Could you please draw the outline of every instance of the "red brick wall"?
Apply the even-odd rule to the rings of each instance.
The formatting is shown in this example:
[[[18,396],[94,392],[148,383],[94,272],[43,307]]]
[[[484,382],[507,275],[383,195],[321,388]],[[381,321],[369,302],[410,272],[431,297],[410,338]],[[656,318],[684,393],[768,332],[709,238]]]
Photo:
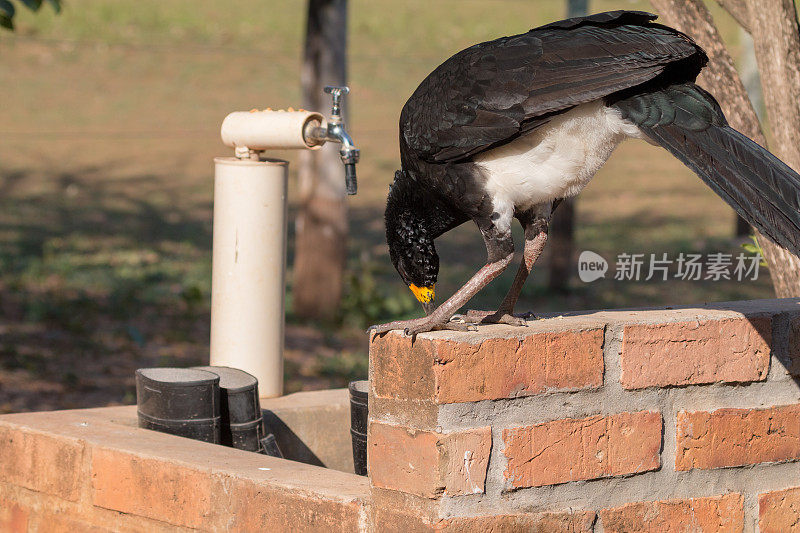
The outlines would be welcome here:
[[[53,533],[215,531],[245,532],[262,531],[280,532],[367,531],[370,494],[366,478],[355,475],[135,428],[136,406],[130,407],[5,415],[0,417],[0,533],[42,532]]]
[[[135,427],[135,407],[0,416],[0,532],[228,531],[491,532],[800,531],[800,299],[729,303],[697,308],[583,313],[530,322],[528,327],[486,326],[469,333],[439,332],[408,339],[397,332],[371,339],[370,374],[369,478],[142,430]]]
[[[371,339],[371,409],[369,459],[376,511],[385,523],[416,523],[415,529],[466,531],[785,531],[800,530],[800,353],[800,300],[764,300],[692,308],[582,313],[529,322],[529,327],[485,326],[471,333],[435,332],[410,339],[395,332]],[[385,497],[386,493],[403,494],[403,505]]]

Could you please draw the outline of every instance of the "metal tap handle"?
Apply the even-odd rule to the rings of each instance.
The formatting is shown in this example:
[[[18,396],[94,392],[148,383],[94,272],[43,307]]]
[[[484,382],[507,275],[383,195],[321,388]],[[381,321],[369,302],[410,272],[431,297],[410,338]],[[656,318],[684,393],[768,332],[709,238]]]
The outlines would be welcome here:
[[[332,95],[332,108],[331,113],[332,117],[337,117],[337,118],[341,116],[341,111],[340,104],[343,96],[349,93],[350,89],[346,86],[324,86],[324,92]]]

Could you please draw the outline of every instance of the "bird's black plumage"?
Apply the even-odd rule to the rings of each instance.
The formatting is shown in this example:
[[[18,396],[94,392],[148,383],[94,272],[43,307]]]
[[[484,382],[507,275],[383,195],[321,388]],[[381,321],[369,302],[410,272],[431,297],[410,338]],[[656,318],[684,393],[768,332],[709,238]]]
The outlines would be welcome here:
[[[467,216],[427,191],[425,187],[408,178],[399,170],[390,191],[385,216],[385,224],[387,235],[392,235],[395,245],[390,248],[390,257],[404,282],[408,285],[415,285],[419,287],[433,286],[436,282],[439,266],[439,260],[434,245],[434,239],[449,230],[468,220]],[[413,209],[406,208],[413,205]]]
[[[506,37],[475,45],[456,54],[434,70],[420,85],[405,104],[400,117],[401,148],[405,144],[407,155],[435,164],[458,161],[501,143],[507,142],[539,125],[552,114],[648,82],[676,63],[681,67],[683,80],[693,80],[707,61],[706,55],[693,41],[678,31],[650,22],[657,16],[642,12],[617,11],[553,23],[517,36]]]
[[[430,74],[413,93],[401,112],[399,128],[402,170],[397,173],[387,201],[386,225],[391,258],[406,283],[434,283],[439,270],[433,239],[470,218],[482,232],[488,251],[488,264],[429,318],[406,328],[414,333],[441,326],[455,311],[507,266],[514,248],[507,226],[498,225],[497,186],[490,187],[484,160],[505,145],[534,134],[550,135],[561,117],[586,104],[605,121],[609,111],[629,130],[625,135],[643,136],[667,148],[694,171],[751,224],[794,253],[800,252],[800,176],[761,147],[729,127],[715,99],[692,83],[708,61],[706,54],[685,34],[654,22],[656,15],[633,11],[614,11],[552,23],[528,32],[475,45],[452,56]],[[512,288],[495,317],[510,314],[528,271],[546,242],[547,223],[559,196],[536,195],[536,205],[515,202],[512,213],[526,228],[525,258]],[[548,174],[555,184],[563,177]],[[568,141],[554,148],[567,150]],[[398,324],[381,325],[382,330]]]

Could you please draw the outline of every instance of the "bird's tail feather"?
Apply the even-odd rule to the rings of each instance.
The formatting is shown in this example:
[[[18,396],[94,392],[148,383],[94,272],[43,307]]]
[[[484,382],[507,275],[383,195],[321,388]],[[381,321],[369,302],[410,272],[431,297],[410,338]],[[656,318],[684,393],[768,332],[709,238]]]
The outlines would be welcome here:
[[[659,92],[629,97],[614,104],[622,111],[623,117],[635,123],[644,134],[664,147],[691,169],[741,216],[762,233],[796,255],[800,255],[800,175],[764,148],[728,125],[718,105],[711,95],[693,84],[684,84],[668,87]]]

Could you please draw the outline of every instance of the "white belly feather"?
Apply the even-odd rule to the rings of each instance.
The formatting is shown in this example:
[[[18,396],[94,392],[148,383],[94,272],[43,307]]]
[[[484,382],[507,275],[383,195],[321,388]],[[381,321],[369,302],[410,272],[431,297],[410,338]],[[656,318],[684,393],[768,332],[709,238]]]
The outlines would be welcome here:
[[[542,204],[549,204],[554,199],[574,196],[580,192],[609,157],[618,144],[627,137],[644,138],[639,130],[633,123],[623,120],[618,110],[605,106],[601,100],[581,105],[556,117],[550,122],[528,134],[500,147],[479,154],[474,160],[487,176],[486,187],[493,200],[493,207],[498,216],[494,224],[502,231],[509,229],[514,209],[524,210]]]

